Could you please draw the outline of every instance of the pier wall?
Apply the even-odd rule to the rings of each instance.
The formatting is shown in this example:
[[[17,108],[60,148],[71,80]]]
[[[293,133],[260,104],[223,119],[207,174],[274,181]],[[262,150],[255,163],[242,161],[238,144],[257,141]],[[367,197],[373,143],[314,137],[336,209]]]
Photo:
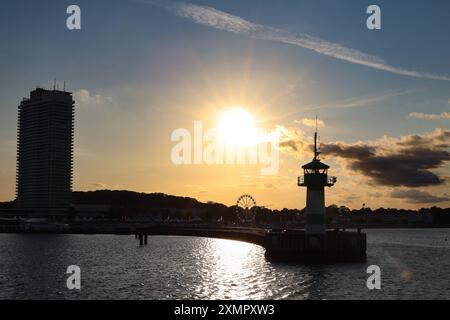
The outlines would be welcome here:
[[[266,249],[266,258],[271,261],[282,261],[311,263],[346,262],[362,262],[366,260],[366,249],[367,243],[366,238],[366,234],[358,232],[334,231],[327,231],[326,234],[306,234],[303,232],[267,233],[264,245]]]

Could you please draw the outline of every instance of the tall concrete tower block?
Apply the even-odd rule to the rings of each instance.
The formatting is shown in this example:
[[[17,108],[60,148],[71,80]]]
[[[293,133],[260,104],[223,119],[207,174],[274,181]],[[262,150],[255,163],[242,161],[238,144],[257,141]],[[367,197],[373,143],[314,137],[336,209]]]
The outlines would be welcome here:
[[[69,209],[71,200],[72,182],[72,167],[74,124],[74,101],[70,92],[37,88],[31,92],[29,98],[24,98],[19,106],[16,193],[17,207],[25,212],[48,215],[64,213]]]
[[[306,224],[305,228],[306,234],[326,234],[325,215],[325,197],[324,188],[325,186],[330,187],[336,183],[337,178],[333,176],[328,177],[328,172],[329,166],[321,162],[319,158],[320,153],[317,149],[317,131],[315,132],[314,147],[314,157],[312,161],[302,166],[304,171],[304,175],[298,178],[298,186],[305,187],[307,188],[306,206]]]

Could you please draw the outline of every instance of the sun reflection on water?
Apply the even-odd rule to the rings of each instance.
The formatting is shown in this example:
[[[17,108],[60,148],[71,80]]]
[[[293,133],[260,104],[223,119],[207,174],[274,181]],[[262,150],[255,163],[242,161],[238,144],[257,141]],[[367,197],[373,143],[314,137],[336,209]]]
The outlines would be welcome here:
[[[201,275],[203,282],[194,290],[199,294],[205,295],[210,299],[245,299],[250,296],[255,297],[255,288],[260,294],[262,299],[266,294],[268,283],[260,281],[259,273],[266,268],[267,263],[264,258],[264,249],[255,245],[237,241],[218,239],[205,239],[205,245],[203,246],[204,256],[208,256],[209,260],[202,265]]]
[[[254,245],[249,244],[237,241],[229,240],[217,240],[211,248],[214,251],[217,262],[216,266],[225,272],[231,275],[238,273],[249,271],[248,268],[254,267],[257,263],[257,257],[250,251],[254,250]]]

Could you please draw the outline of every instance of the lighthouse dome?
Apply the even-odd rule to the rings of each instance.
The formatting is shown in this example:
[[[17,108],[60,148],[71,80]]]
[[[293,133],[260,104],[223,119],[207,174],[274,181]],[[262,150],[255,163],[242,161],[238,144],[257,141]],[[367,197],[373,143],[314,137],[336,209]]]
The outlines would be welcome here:
[[[325,169],[329,169],[329,166],[323,163],[319,160],[318,159],[314,159],[314,160],[302,166],[303,169],[319,169],[317,170]]]

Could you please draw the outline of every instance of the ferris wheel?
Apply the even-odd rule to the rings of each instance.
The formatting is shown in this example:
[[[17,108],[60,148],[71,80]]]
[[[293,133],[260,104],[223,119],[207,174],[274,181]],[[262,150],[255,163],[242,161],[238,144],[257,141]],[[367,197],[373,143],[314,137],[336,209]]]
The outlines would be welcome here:
[[[257,208],[255,199],[250,195],[246,194],[241,196],[240,196],[237,201],[236,206],[237,215],[239,219],[242,223],[249,223],[254,221],[255,219],[256,212]]]

